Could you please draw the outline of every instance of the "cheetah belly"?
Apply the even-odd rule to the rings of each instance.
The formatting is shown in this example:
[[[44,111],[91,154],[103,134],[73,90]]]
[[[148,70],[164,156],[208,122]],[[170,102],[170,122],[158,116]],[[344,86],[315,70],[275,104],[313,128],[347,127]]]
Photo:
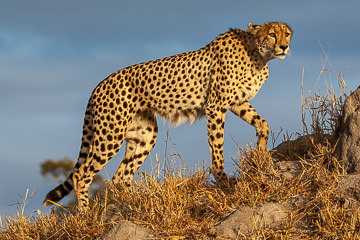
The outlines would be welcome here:
[[[159,94],[152,96],[154,100],[153,103],[155,103],[152,107],[158,115],[170,121],[172,126],[179,126],[187,121],[191,124],[195,122],[198,119],[204,116],[205,92],[202,87],[190,91],[191,87],[187,88],[180,88],[176,85],[168,86],[167,90],[164,91]]]
[[[163,103],[162,105],[155,107],[155,112],[162,117],[170,121],[171,125],[175,127],[181,125],[187,121],[191,124],[195,122],[198,119],[204,116],[205,112],[204,111],[204,103],[203,99],[193,99],[184,97],[179,99],[180,103],[174,103],[174,101],[167,103]]]

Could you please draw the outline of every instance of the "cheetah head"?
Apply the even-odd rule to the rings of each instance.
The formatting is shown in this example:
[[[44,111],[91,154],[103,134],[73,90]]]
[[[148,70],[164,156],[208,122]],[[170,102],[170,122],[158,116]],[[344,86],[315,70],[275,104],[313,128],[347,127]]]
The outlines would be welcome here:
[[[255,36],[255,40],[259,49],[259,51],[262,57],[267,60],[276,59],[284,59],[287,54],[288,54],[290,49],[289,45],[292,37],[292,31],[288,24],[277,22],[268,22],[261,25],[257,25],[249,23],[248,27],[250,32]]]

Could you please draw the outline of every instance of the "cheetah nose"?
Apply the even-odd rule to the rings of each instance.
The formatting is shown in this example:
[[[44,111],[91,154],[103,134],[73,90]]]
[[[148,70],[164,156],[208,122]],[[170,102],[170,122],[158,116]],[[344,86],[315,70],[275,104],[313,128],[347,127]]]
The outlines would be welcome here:
[[[280,48],[281,49],[284,51],[288,48],[288,45],[281,45]]]

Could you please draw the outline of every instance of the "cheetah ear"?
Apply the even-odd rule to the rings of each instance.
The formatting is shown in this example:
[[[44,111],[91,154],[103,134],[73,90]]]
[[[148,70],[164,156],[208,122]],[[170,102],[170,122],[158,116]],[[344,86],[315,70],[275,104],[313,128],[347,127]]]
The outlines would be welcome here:
[[[250,31],[254,31],[256,29],[260,27],[261,26],[251,23],[249,23],[248,26]]]

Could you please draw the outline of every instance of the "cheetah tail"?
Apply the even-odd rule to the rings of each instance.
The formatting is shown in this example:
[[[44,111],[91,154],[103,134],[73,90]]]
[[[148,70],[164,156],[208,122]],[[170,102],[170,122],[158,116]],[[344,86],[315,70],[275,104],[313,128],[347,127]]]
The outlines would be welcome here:
[[[74,174],[71,174],[66,180],[65,182],[59,185],[48,193],[43,203],[44,206],[48,206],[52,204],[54,203],[52,202],[57,202],[70,193],[73,189],[72,176]]]

